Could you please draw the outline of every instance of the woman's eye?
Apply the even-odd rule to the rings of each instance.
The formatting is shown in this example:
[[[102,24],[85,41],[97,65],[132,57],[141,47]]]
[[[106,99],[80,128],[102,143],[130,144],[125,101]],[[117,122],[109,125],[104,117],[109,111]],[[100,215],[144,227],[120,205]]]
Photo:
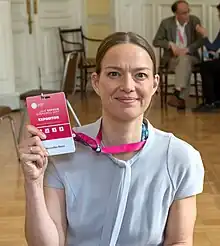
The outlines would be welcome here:
[[[115,77],[113,78],[118,77],[121,75],[119,74],[121,73],[117,72],[113,71],[115,72],[109,72],[108,75],[110,77]]]
[[[143,79],[143,80],[147,78],[149,76],[147,74],[143,73],[137,73],[135,76],[136,79]]]

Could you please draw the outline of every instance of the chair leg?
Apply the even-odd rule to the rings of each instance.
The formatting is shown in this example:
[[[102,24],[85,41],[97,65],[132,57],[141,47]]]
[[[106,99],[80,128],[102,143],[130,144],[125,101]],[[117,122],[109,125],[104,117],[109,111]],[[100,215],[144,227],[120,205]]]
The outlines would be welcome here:
[[[205,99],[203,93],[202,96],[202,103],[205,104]]]
[[[81,126],[81,124],[78,118],[71,105],[69,101],[67,100],[66,99],[67,106],[70,110],[73,116],[73,117],[76,122],[78,126]]]
[[[163,108],[164,104],[164,99],[163,84],[163,75],[164,74],[160,73],[160,96],[161,104],[161,108]]]
[[[194,73],[194,78],[195,88],[196,100],[197,106],[199,104],[199,100],[198,89],[198,84],[197,77],[197,73]]]
[[[88,80],[88,72],[87,68],[85,68],[84,72],[85,76],[84,74],[85,77],[84,84],[84,92],[86,92]]]
[[[1,121],[2,120],[8,119],[10,123],[12,133],[13,137],[14,145],[15,145],[16,153],[18,161],[20,160],[20,158],[18,148],[18,143],[16,134],[15,125],[13,118],[9,115],[4,115],[6,116],[1,117]]]
[[[80,91],[81,97],[83,97],[84,91],[83,92],[84,88],[84,71],[83,67],[80,67],[80,79],[81,77],[80,82]]]
[[[165,74],[165,89],[164,98],[165,104],[167,104],[167,100],[168,88],[168,76],[169,75]]]
[[[21,111],[22,111],[21,114],[21,120],[19,129],[18,138],[17,142],[20,143],[21,142],[21,138],[23,133],[24,124],[26,119],[27,113],[27,112],[26,108],[22,108]]]

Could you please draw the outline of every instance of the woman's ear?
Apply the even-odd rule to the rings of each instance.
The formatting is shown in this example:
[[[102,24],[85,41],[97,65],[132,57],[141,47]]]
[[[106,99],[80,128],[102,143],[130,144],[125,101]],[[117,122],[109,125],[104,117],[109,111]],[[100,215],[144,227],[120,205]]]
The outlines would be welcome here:
[[[160,77],[157,73],[154,77],[153,88],[155,89],[155,93],[159,85],[160,81]]]
[[[92,72],[91,79],[91,83],[94,90],[97,94],[98,96],[99,94],[99,76],[95,71],[93,74]]]

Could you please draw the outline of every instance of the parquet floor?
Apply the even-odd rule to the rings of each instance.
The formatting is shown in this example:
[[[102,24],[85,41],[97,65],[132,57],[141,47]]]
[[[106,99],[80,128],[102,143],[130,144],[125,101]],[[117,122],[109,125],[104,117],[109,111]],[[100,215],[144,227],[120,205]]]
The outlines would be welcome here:
[[[180,137],[192,144],[201,151],[206,170],[204,193],[198,196],[198,217],[195,230],[195,235],[194,246],[220,246],[220,113],[210,114],[201,114],[193,115],[189,109],[184,113],[177,112],[176,109],[168,108],[167,112],[161,112],[159,102],[156,101],[148,117],[154,126],[167,131],[171,131]],[[23,233],[24,221],[24,201],[23,182],[22,177],[16,157],[12,139],[10,133],[10,129],[6,121],[0,125],[0,246],[26,246]],[[96,120],[100,115],[100,103],[98,98],[93,94],[89,94],[87,100],[80,101],[78,94],[72,102],[77,113],[82,123],[87,123]],[[19,112],[11,114],[16,120],[19,125],[20,116]]]

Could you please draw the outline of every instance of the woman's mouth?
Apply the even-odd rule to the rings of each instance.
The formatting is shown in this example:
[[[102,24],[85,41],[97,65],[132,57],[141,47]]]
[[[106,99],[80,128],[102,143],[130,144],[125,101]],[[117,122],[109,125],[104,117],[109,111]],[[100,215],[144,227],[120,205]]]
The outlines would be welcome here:
[[[132,103],[137,101],[139,99],[135,98],[129,98],[123,97],[120,97],[116,98],[117,100],[123,103]]]

